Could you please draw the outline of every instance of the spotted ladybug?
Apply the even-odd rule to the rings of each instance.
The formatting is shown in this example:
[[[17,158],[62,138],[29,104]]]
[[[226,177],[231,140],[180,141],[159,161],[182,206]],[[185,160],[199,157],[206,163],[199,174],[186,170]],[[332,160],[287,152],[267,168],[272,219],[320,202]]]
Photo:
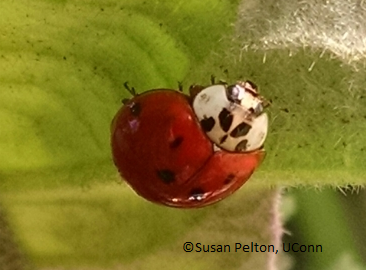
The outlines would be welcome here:
[[[111,143],[113,160],[121,176],[139,195],[152,202],[172,207],[189,208],[195,208],[209,205],[225,198],[241,187],[249,178],[265,157],[263,146],[268,130],[268,118],[264,110],[267,105],[266,100],[258,94],[256,86],[249,81],[239,82],[234,85],[216,84],[207,87],[197,86],[191,86],[190,95],[186,95],[179,91],[168,89],[157,89],[138,94],[131,90],[133,97],[126,101],[114,117],[111,127]]]

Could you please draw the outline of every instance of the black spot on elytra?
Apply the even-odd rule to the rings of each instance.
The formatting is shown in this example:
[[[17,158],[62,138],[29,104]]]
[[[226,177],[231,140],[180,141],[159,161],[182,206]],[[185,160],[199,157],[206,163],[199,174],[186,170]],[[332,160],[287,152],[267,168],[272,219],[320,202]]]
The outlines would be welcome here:
[[[219,114],[219,119],[220,125],[224,132],[226,132],[230,129],[233,119],[233,115],[225,108],[223,108],[221,112]]]
[[[170,170],[165,169],[163,170],[158,170],[157,173],[158,177],[166,184],[169,184],[175,181],[175,173]]]
[[[246,140],[243,140],[237,144],[237,147],[236,145],[235,150],[241,152],[246,150],[247,148],[247,146],[248,140],[244,139]]]
[[[254,108],[249,108],[248,111],[252,114],[256,113],[255,112]]]
[[[169,147],[174,149],[175,148],[179,147],[183,141],[183,137],[179,136],[177,137],[172,141],[169,143]]]
[[[213,117],[209,117],[211,118],[206,118],[200,121],[201,126],[204,131],[206,132],[210,132],[214,126],[215,125],[215,121]]]
[[[228,136],[229,135],[224,135],[220,140],[220,144],[223,144],[226,140]]]
[[[233,179],[234,181],[235,175],[234,174],[230,174],[225,178],[224,183],[226,185],[232,182]]]
[[[140,116],[139,115],[141,112],[141,107],[140,103],[134,103],[130,105],[130,110],[132,115],[136,116]]]
[[[238,126],[234,128],[230,134],[230,136],[236,138],[247,135],[251,128],[251,125],[248,124],[244,122],[243,122],[238,125]]]
[[[203,195],[205,194],[203,193],[205,193],[203,189],[199,188],[195,188],[191,190],[190,193],[190,197],[194,199],[195,200],[201,200]]]

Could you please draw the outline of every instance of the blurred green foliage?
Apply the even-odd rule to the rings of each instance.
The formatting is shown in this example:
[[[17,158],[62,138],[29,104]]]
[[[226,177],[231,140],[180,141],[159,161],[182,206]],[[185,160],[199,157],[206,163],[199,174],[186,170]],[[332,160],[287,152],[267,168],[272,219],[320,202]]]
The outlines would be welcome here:
[[[276,25],[286,18],[285,11],[297,3],[280,8],[282,2],[248,1],[241,3],[242,20],[237,21],[239,1],[171,1],[55,0],[17,1],[3,0],[0,7],[0,198],[20,246],[38,267],[113,267],[122,263],[130,269],[141,269],[148,264],[151,269],[211,269],[224,267],[254,269],[263,268],[268,257],[223,256],[182,253],[181,246],[185,241],[248,242],[252,241],[265,242],[282,228],[273,226],[277,191],[267,191],[267,186],[332,185],[363,184],[365,180],[366,134],[365,78],[362,72],[319,47],[298,49],[252,46],[260,43],[266,32],[265,22],[269,21]],[[117,185],[118,177],[110,157],[109,136],[110,121],[128,93],[122,87],[126,80],[140,92],[153,88],[177,88],[178,81],[183,81],[186,90],[191,83],[208,84],[212,74],[231,82],[240,79],[250,79],[258,84],[263,95],[272,100],[270,134],[266,144],[267,156],[263,165],[244,189],[218,205],[188,212],[149,205],[124,185]],[[296,259],[295,269],[335,269],[344,266],[362,269],[359,259],[365,252],[352,234],[364,236],[363,219],[360,213],[365,208],[338,198],[334,192],[326,191],[321,197],[301,190],[293,193],[295,211],[290,227],[299,242],[324,243],[325,254],[300,255]]]
[[[365,222],[364,218],[365,206],[365,192],[354,188],[350,187],[346,189],[337,190],[328,188],[316,191],[309,189],[290,189],[285,196],[290,200],[286,201],[294,206],[287,217],[286,229],[288,230],[283,239],[283,243],[298,243],[301,245],[322,245],[322,252],[292,252],[286,253],[294,258],[294,269],[302,270],[315,269],[351,269],[360,270],[366,268],[366,255],[363,241],[365,234]],[[282,205],[285,209],[288,206]]]

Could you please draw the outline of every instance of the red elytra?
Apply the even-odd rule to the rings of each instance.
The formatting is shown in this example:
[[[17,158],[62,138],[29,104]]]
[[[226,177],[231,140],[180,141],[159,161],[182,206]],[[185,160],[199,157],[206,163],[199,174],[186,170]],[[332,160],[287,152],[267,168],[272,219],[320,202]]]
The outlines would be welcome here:
[[[126,181],[139,195],[152,202],[174,207],[187,208],[203,207],[223,199],[238,189],[247,181],[266,155],[262,149],[248,153],[237,153],[213,150],[213,144],[202,130],[200,125],[196,118],[190,103],[190,97],[174,90],[160,89],[149,91],[135,96],[124,105],[117,113],[111,125],[111,141],[113,160],[121,175]]]

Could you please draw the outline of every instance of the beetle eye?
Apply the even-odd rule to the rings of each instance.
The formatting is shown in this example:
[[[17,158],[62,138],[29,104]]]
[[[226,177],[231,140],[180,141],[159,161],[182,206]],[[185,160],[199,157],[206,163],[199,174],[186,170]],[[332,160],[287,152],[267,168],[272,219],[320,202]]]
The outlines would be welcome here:
[[[254,114],[258,116],[260,114],[263,112],[264,108],[262,104],[263,103],[257,103],[257,104],[254,109]]]
[[[243,98],[245,90],[241,87],[238,85],[231,85],[227,87],[227,96],[229,100],[236,103],[240,103],[240,102]]]

